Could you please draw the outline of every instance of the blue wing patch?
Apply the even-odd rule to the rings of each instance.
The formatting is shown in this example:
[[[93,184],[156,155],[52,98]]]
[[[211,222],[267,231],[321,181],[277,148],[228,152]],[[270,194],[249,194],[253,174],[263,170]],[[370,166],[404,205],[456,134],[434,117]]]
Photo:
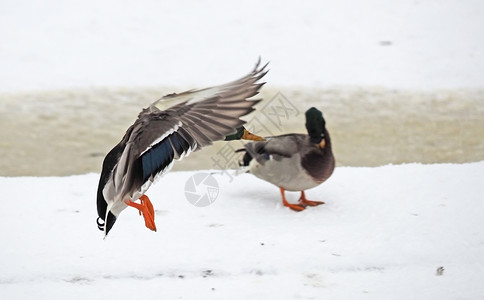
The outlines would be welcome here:
[[[178,132],[174,132],[145,152],[141,156],[138,160],[141,160],[142,174],[143,182],[145,182],[160,172],[164,170],[167,166],[171,164],[173,160],[181,157],[190,150],[190,143],[185,140]]]
[[[174,152],[168,139],[164,139],[163,141],[154,146],[149,150],[144,153],[141,157],[142,162],[143,178],[144,181],[148,180],[152,176],[156,175],[157,173],[161,171],[169,165],[173,160],[174,156]]]

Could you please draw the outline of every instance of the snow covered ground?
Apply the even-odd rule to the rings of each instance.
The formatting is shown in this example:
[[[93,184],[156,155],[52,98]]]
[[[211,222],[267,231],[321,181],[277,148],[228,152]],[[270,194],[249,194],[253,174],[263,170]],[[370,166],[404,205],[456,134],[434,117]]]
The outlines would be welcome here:
[[[218,197],[212,205],[202,208],[191,205],[184,197],[185,182],[196,172],[170,172],[148,191],[155,207],[158,232],[154,233],[145,228],[143,220],[134,209],[125,209],[106,241],[96,226],[95,195],[98,173],[68,177],[33,177],[0,178],[0,188],[3,192],[3,203],[0,215],[0,241],[0,299],[11,299],[292,299],[483,299],[482,275],[484,271],[484,200],[484,162],[465,164],[444,164],[432,165],[410,164],[372,168],[337,168],[331,179],[322,185],[307,192],[309,199],[324,200],[327,204],[296,213],[280,205],[279,189],[248,174],[239,175],[231,183],[229,175],[213,174],[219,185]],[[289,193],[290,201],[296,201],[299,194]],[[436,272],[439,267],[444,267],[443,273]],[[199,194],[205,193],[201,184]]]
[[[484,44],[484,2],[479,0],[383,1],[261,1],[249,0],[241,2],[214,0],[202,1],[120,1],[2,0],[0,6],[0,92],[30,89],[50,89],[93,86],[147,86],[151,85],[188,86],[220,83],[247,72],[259,55],[272,62],[267,79],[271,84],[317,86],[346,85],[372,85],[403,88],[435,88],[482,87],[484,63],[482,48]]]

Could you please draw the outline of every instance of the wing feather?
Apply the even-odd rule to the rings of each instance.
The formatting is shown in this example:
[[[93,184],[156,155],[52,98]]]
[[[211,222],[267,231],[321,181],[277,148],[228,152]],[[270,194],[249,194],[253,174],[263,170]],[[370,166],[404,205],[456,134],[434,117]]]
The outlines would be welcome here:
[[[154,102],[139,113],[138,118],[125,135],[126,145],[118,163],[113,170],[113,177],[116,184],[114,188],[119,198],[145,192],[140,189],[149,187],[148,181],[154,181],[156,177],[169,168],[175,159],[181,159],[186,155],[218,140],[223,140],[225,136],[232,134],[246,122],[239,118],[248,114],[254,110],[253,106],[261,100],[250,98],[256,95],[264,83],[257,82],[267,73],[265,69],[267,64],[260,68],[260,58],[255,67],[248,75],[229,83],[205,89],[188,91],[178,94],[169,94]]]

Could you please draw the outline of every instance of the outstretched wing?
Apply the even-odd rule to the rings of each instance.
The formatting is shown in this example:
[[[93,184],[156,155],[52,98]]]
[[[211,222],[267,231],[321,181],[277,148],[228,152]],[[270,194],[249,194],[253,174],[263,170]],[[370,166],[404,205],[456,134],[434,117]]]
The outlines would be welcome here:
[[[268,63],[260,68],[260,57],[253,70],[247,75],[237,80],[222,85],[196,90],[190,90],[179,94],[175,93],[169,94],[152,103],[149,108],[143,110],[140,114],[166,110],[170,108],[178,107],[180,105],[188,105],[207,100],[217,95],[224,98],[223,102],[227,103],[233,100],[249,98],[252,92],[252,96],[257,94],[257,90],[265,83],[257,83],[267,72],[265,69]]]
[[[267,64],[259,68],[260,60],[247,76],[227,84],[195,91],[189,91],[179,94],[170,94],[158,100],[142,111],[135,122],[127,132],[131,132],[125,148],[116,167],[113,169],[113,186],[123,189],[115,191],[119,196],[132,195],[148,182],[152,182],[156,176],[169,168],[175,159],[180,159],[190,153],[234,133],[236,129],[246,123],[239,118],[248,114],[254,110],[253,106],[261,100],[247,100],[256,95],[263,84],[258,82],[267,72],[265,68]]]

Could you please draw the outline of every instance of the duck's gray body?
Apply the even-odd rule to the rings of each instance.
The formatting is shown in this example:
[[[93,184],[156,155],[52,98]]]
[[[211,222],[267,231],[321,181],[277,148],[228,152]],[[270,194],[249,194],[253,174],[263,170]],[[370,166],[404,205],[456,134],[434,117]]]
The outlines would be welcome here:
[[[245,149],[246,153],[244,157],[243,164],[248,167],[249,172],[259,178],[269,182],[288,191],[300,191],[316,187],[330,177],[335,167],[335,161],[332,151],[329,133],[325,130],[324,134],[325,138],[325,144],[324,148],[318,148],[310,141],[310,137],[305,134],[289,134],[267,138],[266,141],[252,142],[245,145]]]

